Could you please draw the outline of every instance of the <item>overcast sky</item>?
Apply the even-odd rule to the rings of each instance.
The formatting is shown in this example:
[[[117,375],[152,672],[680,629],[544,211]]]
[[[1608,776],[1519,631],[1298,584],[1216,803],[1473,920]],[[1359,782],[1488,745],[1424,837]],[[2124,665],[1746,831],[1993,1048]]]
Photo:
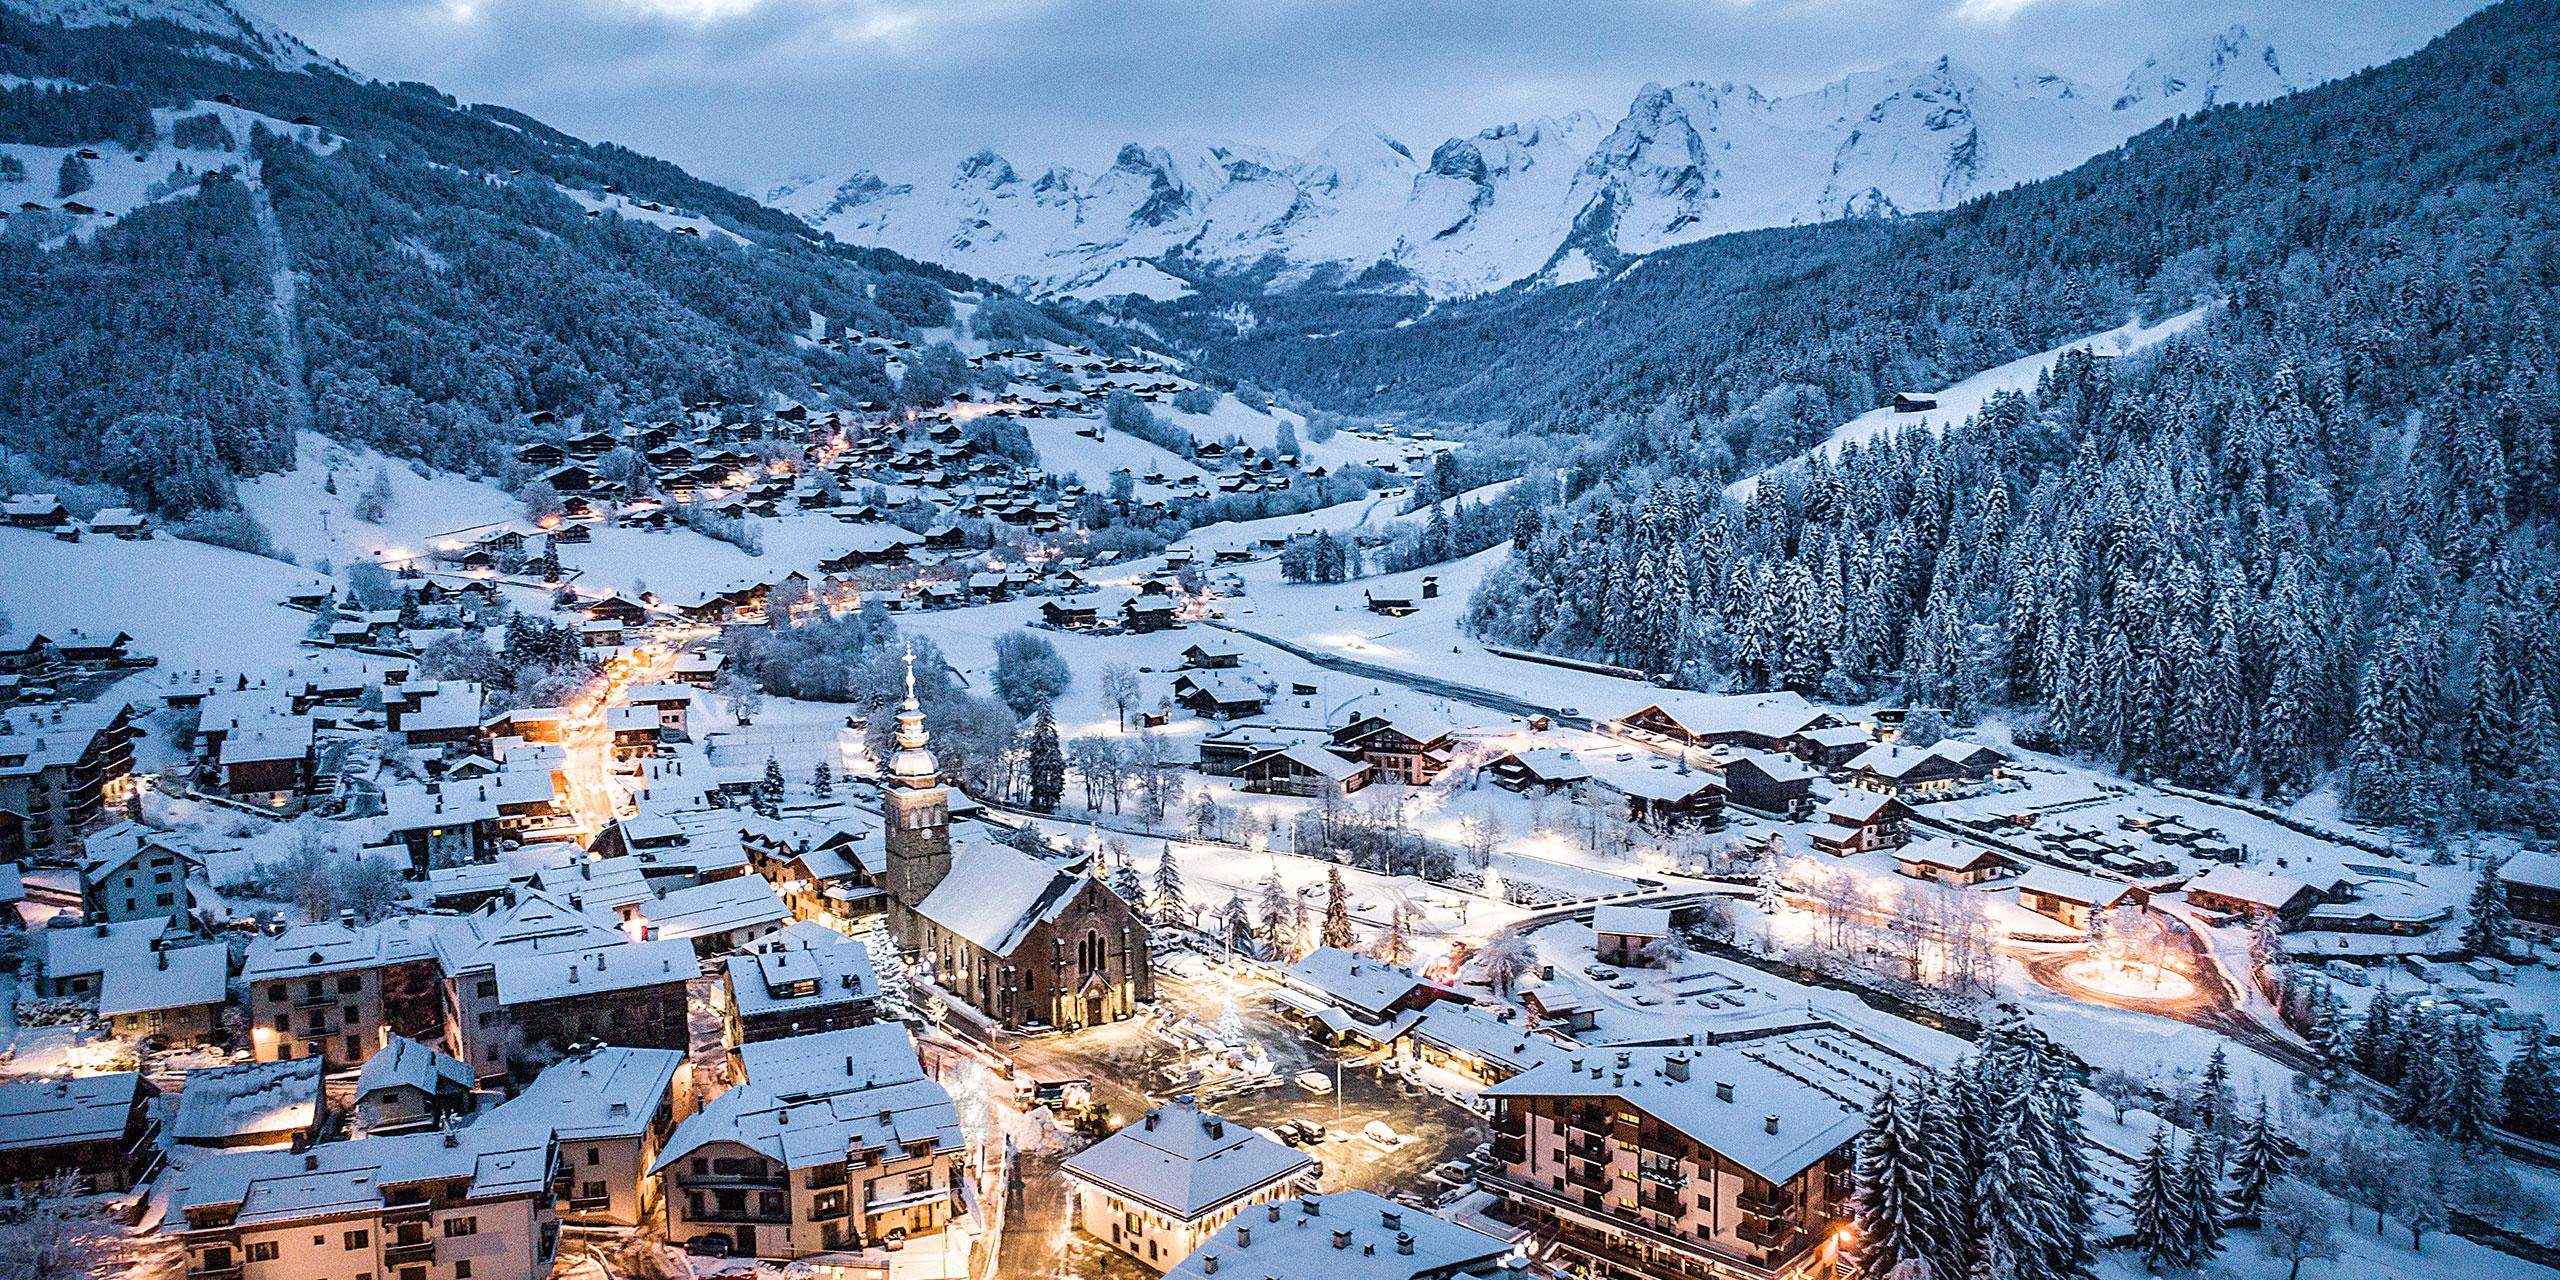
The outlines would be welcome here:
[[[872,168],[895,179],[941,181],[956,158],[989,145],[1028,171],[1060,163],[1099,169],[1123,141],[1231,140],[1298,151],[1345,122],[1373,122],[1423,154],[1443,139],[1501,122],[1588,108],[1613,122],[1645,81],[1730,80],[1784,93],[1897,59],[1949,53],[1987,68],[2034,64],[2112,88],[2144,53],[2238,22],[2305,58],[2363,59],[2416,44],[2477,6],[2474,0],[1499,0],[234,0],[369,76],[427,81],[465,100],[504,103],[582,137],[620,142],[752,192],[785,175]]]

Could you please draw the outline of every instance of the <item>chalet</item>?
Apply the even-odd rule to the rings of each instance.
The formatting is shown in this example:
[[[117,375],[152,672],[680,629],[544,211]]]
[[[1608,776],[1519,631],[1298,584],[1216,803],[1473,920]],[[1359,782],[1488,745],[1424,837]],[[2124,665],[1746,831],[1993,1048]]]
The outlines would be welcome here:
[[[330,1117],[320,1059],[304,1059],[201,1068],[187,1072],[169,1135],[178,1143],[200,1148],[302,1147],[317,1139]]]
[[[1730,803],[1761,813],[1793,816],[1810,805],[1811,770],[1798,758],[1773,752],[1745,752],[1723,762],[1722,776]]]
[[[1196,643],[1185,648],[1180,655],[1183,668],[1202,670],[1220,670],[1237,668],[1241,664],[1243,655],[1240,649],[1223,645],[1213,646]]]
[[[1186,1094],[1065,1160],[1060,1168],[1070,1193],[1069,1220],[1075,1228],[1126,1253],[1154,1271],[1170,1270],[1228,1222],[1245,1216],[1253,1206],[1279,1203],[1316,1172],[1315,1160],[1244,1125],[1201,1112]]]
[[[1042,619],[1049,626],[1070,630],[1089,630],[1099,625],[1099,611],[1095,606],[1066,604],[1053,599],[1043,601],[1040,606]]]
[[[1895,393],[1890,404],[1895,413],[1912,413],[1928,411],[1938,408],[1938,400],[1934,394],[1904,391]]]
[[[1302,740],[1298,733],[1276,730],[1264,725],[1245,725],[1218,729],[1200,739],[1196,764],[1200,772],[1211,776],[1228,777],[1240,776],[1244,766],[1264,754],[1294,745]]]
[[[1324,1277],[1328,1280],[1482,1280],[1519,1275],[1523,1269],[1511,1257],[1516,1247],[1502,1238],[1366,1191],[1349,1190],[1273,1202],[1236,1216],[1228,1225],[1207,1235],[1198,1248],[1167,1272],[1171,1280],[1206,1280],[1217,1276]]]
[[[150,524],[147,516],[128,507],[111,507],[99,510],[89,521],[92,531],[126,540],[141,540],[150,537]]]
[[[1241,766],[1236,776],[1243,778],[1245,790],[1257,793],[1314,796],[1337,793],[1346,795],[1361,790],[1375,779],[1375,770],[1366,760],[1348,759],[1312,743],[1302,742],[1261,753]]]
[[[2505,889],[2512,917],[2521,930],[2543,936],[2560,935],[2560,854],[2529,850],[2514,854],[2498,865],[2495,872]]]
[[[1265,696],[1261,688],[1238,673],[1219,671],[1187,673],[1173,681],[1172,695],[1175,702],[1203,717],[1220,720],[1240,719],[1262,714],[1265,706]]]
[[[2088,930],[2095,915],[2128,903],[2138,906],[2145,904],[2149,894],[2134,885],[2042,864],[2027,868],[2017,879],[2018,900],[2021,907],[2058,921],[2074,929]]]
[[[1652,944],[1674,936],[1670,910],[1661,908],[1603,905],[1595,908],[1591,926],[1595,935],[1595,953],[1600,963],[1626,967],[1657,967],[1659,962],[1647,953]]]
[[[2327,898],[2320,889],[2296,879],[2268,872],[2231,866],[2217,866],[2192,879],[2183,887],[2186,902],[2203,910],[2245,918],[2271,916],[2282,929],[2300,926]]]
[[[1632,760],[1589,761],[1593,784],[1624,798],[1627,818],[1645,829],[1664,833],[1692,829],[1714,830],[1722,827],[1726,800],[1724,783],[1717,774],[1703,770],[1682,770],[1658,761],[1650,764]]]
[[[1836,857],[1901,845],[1906,838],[1911,809],[1896,798],[1875,791],[1850,791],[1826,803],[1819,812],[1819,819],[1810,836],[1815,850]]]
[[[159,1158],[151,1103],[159,1093],[136,1071],[64,1079],[27,1078],[0,1084],[0,1184],[28,1185],[62,1173],[78,1175],[86,1188],[95,1191],[122,1191]]]
[[[187,837],[179,833],[155,831],[128,820],[91,835],[84,841],[80,874],[82,909],[92,923],[114,923],[156,918],[185,922],[193,908],[191,883],[203,877],[204,859]]]
[[[396,1035],[366,1059],[356,1081],[351,1105],[367,1136],[432,1128],[450,1116],[468,1114],[477,1080],[469,1065],[418,1041]],[[316,1067],[317,1059],[303,1059]]]
[[[1762,751],[1787,751],[1792,741],[1808,731],[1839,725],[1839,718],[1815,707],[1793,691],[1780,690],[1767,693],[1717,695],[1688,693],[1669,694],[1606,722],[1613,727],[1642,736],[1699,746],[1730,744]]]
[[[1418,611],[1418,607],[1412,598],[1379,596],[1364,590],[1363,596],[1366,608],[1373,613],[1390,617],[1400,618],[1412,615]]]
[[[1552,792],[1579,785],[1591,779],[1592,773],[1573,750],[1561,748],[1534,748],[1500,756],[1484,765],[1485,771],[1496,785],[1517,792],[1531,791]]]
[[[1895,855],[1898,871],[1908,877],[1954,885],[1977,884],[2015,870],[2014,864],[2006,857],[1989,847],[1946,837],[1936,837],[1903,847]]]
[[[1908,747],[1898,743],[1879,744],[1863,751],[1844,766],[1852,786],[1889,795],[1925,797],[1943,794],[1965,783],[1994,777],[2009,757],[1996,749],[1952,737],[1926,748]]]
[[[1410,718],[1399,720],[1377,713],[1365,713],[1330,733],[1330,750],[1362,760],[1376,768],[1380,777],[1418,786],[1427,785],[1448,767],[1452,731],[1446,726]]]
[[[568,461],[568,454],[564,446],[549,442],[534,442],[520,447],[516,453],[517,460],[537,470],[547,470],[560,467]]]
[[[733,1051],[743,1044],[865,1025],[878,1020],[881,989],[866,945],[822,925],[801,923],[761,939],[723,962],[727,1043]]]
[[[1130,633],[1148,633],[1173,629],[1177,624],[1177,601],[1170,595],[1151,591],[1142,593],[1123,602],[1121,628]]]
[[[542,480],[560,493],[584,493],[593,488],[597,480],[596,472],[583,465],[567,464],[543,473]]]
[[[1827,768],[1841,766],[1875,743],[1873,736],[1865,727],[1858,725],[1834,725],[1805,731],[1789,738],[1786,749],[1812,765]]]
[[[97,1012],[117,1039],[166,1047],[190,1047],[214,1040],[222,1030],[221,1013],[228,1006],[229,949],[219,945],[155,947],[128,949],[110,957],[100,975]]]
[[[54,493],[35,493],[31,494],[13,494],[0,503],[0,515],[10,527],[44,530],[52,530],[67,527],[71,521],[69,510]]]

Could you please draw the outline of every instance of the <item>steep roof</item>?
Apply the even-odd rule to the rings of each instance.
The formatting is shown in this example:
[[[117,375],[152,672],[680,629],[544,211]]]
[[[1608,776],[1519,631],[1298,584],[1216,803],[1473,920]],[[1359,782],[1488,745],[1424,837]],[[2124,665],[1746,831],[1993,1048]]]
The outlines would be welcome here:
[[[1312,1170],[1314,1160],[1239,1123],[1231,1123],[1202,1111],[1187,1099],[1177,1099],[1065,1160],[1063,1172],[1158,1209],[1179,1220],[1191,1221],[1244,1196]]]
[[[955,850],[951,871],[916,909],[924,917],[995,956],[1009,955],[1031,929],[1065,909],[1091,877],[991,840],[973,840]]]
[[[1293,1280],[1410,1280],[1414,1277],[1493,1274],[1501,1257],[1512,1249],[1506,1240],[1364,1191],[1341,1191],[1277,1204],[1277,1221],[1264,1212],[1247,1212],[1215,1232],[1168,1273],[1168,1280],[1206,1280],[1213,1275],[1232,1277],[1278,1276]]]
[[[582,1056],[553,1063],[515,1097],[488,1112],[478,1123],[483,1126],[525,1125],[548,1128],[567,1140],[591,1140],[639,1135],[650,1126],[660,1105],[669,1095],[685,1054],[671,1049],[600,1047]]]
[[[364,1062],[356,1080],[355,1097],[359,1100],[378,1090],[406,1085],[432,1095],[455,1087],[467,1092],[476,1086],[478,1076],[468,1064],[405,1036],[394,1035]]]
[[[159,950],[145,945],[119,951],[108,957],[100,980],[98,1013],[103,1017],[217,1004],[227,1001],[229,948],[218,944]]]

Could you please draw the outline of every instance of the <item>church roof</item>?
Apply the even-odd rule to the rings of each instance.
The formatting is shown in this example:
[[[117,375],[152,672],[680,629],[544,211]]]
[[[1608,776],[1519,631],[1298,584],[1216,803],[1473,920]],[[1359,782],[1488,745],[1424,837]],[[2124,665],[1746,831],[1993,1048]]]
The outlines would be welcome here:
[[[992,841],[976,841],[955,847],[951,870],[916,909],[920,915],[993,955],[1009,955],[1037,924],[1053,918],[1071,902],[1091,876],[1065,869],[1051,862]]]

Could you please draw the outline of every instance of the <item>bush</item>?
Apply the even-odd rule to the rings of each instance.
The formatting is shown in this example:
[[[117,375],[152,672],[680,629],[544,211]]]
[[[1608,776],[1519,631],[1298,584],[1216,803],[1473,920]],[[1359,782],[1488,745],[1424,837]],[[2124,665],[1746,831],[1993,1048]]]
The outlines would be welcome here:
[[[178,538],[196,541],[292,563],[293,557],[275,546],[266,530],[244,510],[207,511],[172,526],[170,531]]]
[[[1197,414],[1206,414],[1214,412],[1220,399],[1218,393],[1206,387],[1194,387],[1177,393],[1171,400],[1172,407],[1181,412]]]

